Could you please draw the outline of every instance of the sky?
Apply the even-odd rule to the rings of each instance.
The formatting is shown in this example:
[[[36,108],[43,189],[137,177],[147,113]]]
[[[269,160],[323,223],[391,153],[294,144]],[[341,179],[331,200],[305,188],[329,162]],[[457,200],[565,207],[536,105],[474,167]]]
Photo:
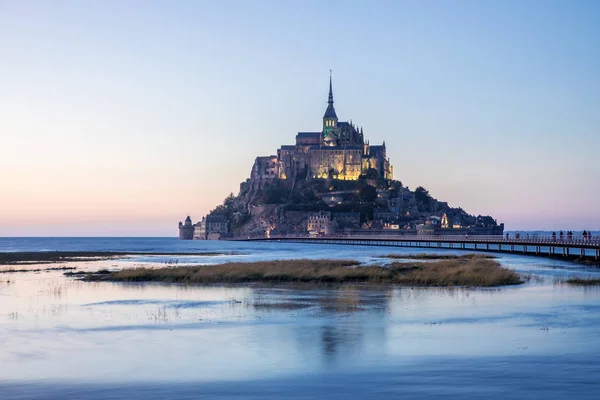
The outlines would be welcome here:
[[[56,1],[0,0],[0,236],[176,236],[178,222],[189,214],[196,222],[248,178],[256,156],[274,154],[281,144],[293,144],[298,131],[320,131],[327,100],[329,69],[332,73],[337,116],[361,126],[372,145],[385,140],[396,178],[412,189],[424,185],[434,197],[473,214],[493,215],[510,230],[600,229],[600,16],[600,1],[313,1],[182,1],[113,0],[95,1]]]

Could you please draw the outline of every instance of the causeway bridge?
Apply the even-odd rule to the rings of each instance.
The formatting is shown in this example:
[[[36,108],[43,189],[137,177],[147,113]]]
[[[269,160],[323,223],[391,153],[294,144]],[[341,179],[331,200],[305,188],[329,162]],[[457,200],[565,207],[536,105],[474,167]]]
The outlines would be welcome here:
[[[441,249],[451,249],[522,254],[552,257],[563,257],[568,260],[577,258],[595,261],[600,260],[600,237],[576,237],[528,236],[472,236],[468,235],[462,236],[454,235],[436,236],[416,235],[412,236],[404,235],[320,235],[316,236],[302,235],[274,235],[227,239],[239,241],[259,241],[299,243],[384,246]]]

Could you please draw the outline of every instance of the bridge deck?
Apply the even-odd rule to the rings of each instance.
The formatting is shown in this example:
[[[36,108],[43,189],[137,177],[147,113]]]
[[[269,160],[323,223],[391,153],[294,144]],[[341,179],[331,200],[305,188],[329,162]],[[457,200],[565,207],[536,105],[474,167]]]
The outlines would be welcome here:
[[[408,247],[451,249],[457,249],[511,253],[536,254],[534,255],[557,257],[555,256],[574,257],[596,260],[600,260],[600,238],[578,238],[528,237],[522,238],[498,236],[415,236],[393,235],[386,236],[378,235],[335,235],[317,236],[295,235],[272,235],[269,237],[265,236],[227,239],[241,241],[273,241],[303,243],[316,243]]]

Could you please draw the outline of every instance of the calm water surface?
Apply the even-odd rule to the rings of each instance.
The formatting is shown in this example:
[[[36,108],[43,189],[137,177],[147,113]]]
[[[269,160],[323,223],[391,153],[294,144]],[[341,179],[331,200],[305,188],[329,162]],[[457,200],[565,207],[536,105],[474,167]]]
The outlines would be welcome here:
[[[600,399],[600,289],[574,288],[556,282],[569,275],[600,276],[600,269],[540,258],[506,255],[499,262],[532,278],[524,285],[499,289],[383,288],[379,290],[334,289],[309,290],[242,287],[208,287],[154,284],[83,283],[63,276],[59,271],[0,274],[0,399],[199,398],[483,398]],[[206,257],[180,256],[145,256],[109,263],[112,268],[170,262],[199,264],[269,259],[312,258],[349,258],[376,264],[384,254],[424,252],[419,249],[321,245],[179,241],[175,239],[90,238],[30,239],[0,239],[0,251],[89,250],[180,252],[218,251],[228,255]],[[87,270],[98,266],[82,264],[77,267]]]

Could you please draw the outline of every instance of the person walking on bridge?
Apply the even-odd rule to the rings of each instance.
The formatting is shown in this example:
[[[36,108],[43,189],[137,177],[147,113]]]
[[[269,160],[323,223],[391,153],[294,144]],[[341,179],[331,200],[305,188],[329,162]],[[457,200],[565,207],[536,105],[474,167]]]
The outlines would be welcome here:
[[[555,241],[556,239],[556,233],[554,230],[552,233],[552,240]]]
[[[562,242],[564,235],[564,234],[562,230],[561,230],[559,234],[559,238]]]

